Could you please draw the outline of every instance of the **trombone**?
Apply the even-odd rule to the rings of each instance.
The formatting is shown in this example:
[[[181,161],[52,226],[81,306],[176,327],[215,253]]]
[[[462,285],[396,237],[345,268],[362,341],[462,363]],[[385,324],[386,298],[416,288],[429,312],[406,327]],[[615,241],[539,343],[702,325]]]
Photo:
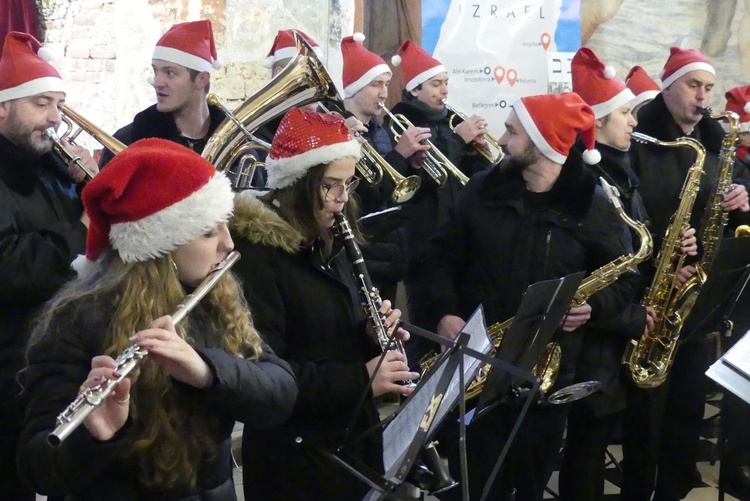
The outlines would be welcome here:
[[[462,172],[438,149],[428,139],[422,142],[430,147],[425,158],[420,160],[419,164],[438,185],[443,186],[448,179],[448,173],[453,174],[463,186],[468,182],[468,177]],[[383,109],[390,119],[390,130],[397,142],[403,133],[409,128],[415,126],[402,114],[394,114],[386,108],[382,102],[378,105]]]
[[[498,163],[504,158],[504,154],[498,140],[491,136],[487,131],[483,135],[486,145],[480,145],[472,141],[472,146],[489,161],[492,165],[496,165]],[[454,132],[457,124],[453,124],[456,118],[460,118],[462,122],[467,120],[468,117],[465,114],[449,105],[444,100],[444,104],[449,112],[452,114],[448,122],[450,129]],[[493,150],[498,153],[493,154]]]
[[[392,201],[396,203],[404,203],[412,198],[421,185],[421,177],[414,175],[405,178],[395,169],[357,132],[355,136],[361,144],[363,158],[357,162],[356,167],[358,171],[369,184],[374,187],[380,185],[386,172],[395,185],[395,188],[391,195]],[[330,110],[322,103],[317,104],[326,114],[339,114]]]

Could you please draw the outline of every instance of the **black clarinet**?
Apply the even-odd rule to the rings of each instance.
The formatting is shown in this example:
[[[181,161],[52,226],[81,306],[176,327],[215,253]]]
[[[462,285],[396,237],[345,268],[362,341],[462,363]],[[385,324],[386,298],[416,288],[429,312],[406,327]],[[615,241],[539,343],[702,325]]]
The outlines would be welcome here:
[[[394,349],[405,356],[405,352],[402,341],[395,336],[390,336],[385,321],[385,316],[380,313],[380,308],[382,301],[379,291],[372,283],[361,251],[355,239],[350,225],[343,212],[333,214],[336,222],[335,229],[336,234],[342,238],[347,256],[351,263],[354,277],[359,287],[360,296],[365,313],[372,321],[379,345],[384,352],[390,349]],[[406,380],[403,385],[415,385],[411,380]]]

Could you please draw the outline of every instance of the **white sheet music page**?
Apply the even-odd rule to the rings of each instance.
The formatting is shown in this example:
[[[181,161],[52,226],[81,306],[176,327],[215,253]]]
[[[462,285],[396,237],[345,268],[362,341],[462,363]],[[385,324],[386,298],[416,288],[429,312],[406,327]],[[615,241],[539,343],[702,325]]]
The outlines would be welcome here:
[[[750,404],[750,330],[744,334],[742,338],[716,362],[709,368],[706,374],[722,386]]]

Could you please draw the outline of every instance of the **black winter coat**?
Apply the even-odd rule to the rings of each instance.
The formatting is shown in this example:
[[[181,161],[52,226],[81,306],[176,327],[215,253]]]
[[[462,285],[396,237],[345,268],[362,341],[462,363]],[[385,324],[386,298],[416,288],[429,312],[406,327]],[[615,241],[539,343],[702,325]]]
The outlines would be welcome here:
[[[435,328],[441,317],[451,314],[466,319],[478,305],[483,304],[487,324],[505,320],[514,315],[525,289],[533,283],[582,271],[589,273],[631,251],[630,240],[624,224],[617,215],[590,173],[583,167],[580,154],[572,149],[557,181],[545,196],[547,202],[532,209],[526,208],[524,200],[528,195],[521,173],[503,169],[505,163],[474,176],[451,211],[451,217],[431,242],[431,252],[426,272],[432,316],[430,328]],[[592,306],[592,320],[614,316],[633,299],[638,276],[634,273],[626,273],[614,284],[592,296],[587,302]],[[557,386],[572,383],[584,328],[573,331],[559,334],[563,355]]]
[[[3,410],[0,414],[0,426],[20,427],[22,411],[16,399],[20,390],[14,374],[23,367],[28,324],[34,312],[74,275],[70,267],[71,262],[85,250],[86,228],[80,221],[83,209],[74,184],[67,174],[63,165],[51,154],[32,156],[20,150],[4,137],[0,135],[0,398],[3,402]]]
[[[324,451],[334,450],[342,441],[361,397],[367,391],[367,397],[352,430],[352,442],[344,448],[376,470],[382,471],[382,439],[380,433],[371,434],[363,440],[357,436],[379,420],[368,384],[368,376],[365,363],[379,354],[380,350],[365,332],[365,319],[349,262],[343,250],[337,248],[330,260],[322,259],[318,246],[304,246],[302,236],[248,191],[237,196],[234,217],[231,226],[236,248],[244,257],[235,267],[244,284],[244,291],[251,308],[258,331],[277,353],[290,363],[297,378],[299,393],[292,417],[285,425],[269,433],[245,432],[243,444],[243,470],[246,500],[310,500],[361,499],[367,490],[365,485],[325,456]]]
[[[158,491],[141,485],[135,477],[134,458],[123,457],[124,449],[132,443],[137,425],[131,417],[123,428],[108,442],[96,441],[82,425],[58,448],[49,447],[47,436],[55,426],[55,418],[77,395],[79,386],[88,375],[92,358],[104,352],[109,321],[107,314],[115,308],[109,301],[66,308],[54,322],[52,332],[29,349],[29,365],[24,374],[24,383],[30,397],[25,426],[19,445],[18,464],[22,475],[39,492],[47,495],[68,496],[65,500],[144,500],[221,501],[237,499],[232,478],[231,434],[235,421],[243,422],[246,428],[267,429],[280,424],[290,415],[297,392],[291,368],[263,343],[263,353],[257,362],[234,357],[221,349],[221,333],[212,329],[205,317],[208,310],[198,305],[190,314],[190,338],[195,349],[211,368],[214,375],[214,385],[208,389],[198,389],[175,381],[172,389],[188,399],[192,412],[219,417],[216,440],[219,445],[214,458],[205,458],[197,474],[196,485],[193,489]]]

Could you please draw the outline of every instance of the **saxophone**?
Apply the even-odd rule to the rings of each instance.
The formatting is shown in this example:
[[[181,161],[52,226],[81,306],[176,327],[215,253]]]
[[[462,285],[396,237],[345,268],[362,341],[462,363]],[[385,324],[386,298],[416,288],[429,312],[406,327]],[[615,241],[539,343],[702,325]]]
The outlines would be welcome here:
[[[696,296],[687,292],[688,282],[681,287],[676,286],[677,272],[682,268],[685,256],[680,250],[681,233],[689,228],[689,221],[699,189],[705,158],[705,148],[697,140],[687,137],[682,137],[672,141],[662,141],[640,133],[633,133],[632,137],[638,141],[669,147],[684,147],[693,148],[696,152],[696,159],[688,172],[680,194],[680,203],[667,230],[657,259],[655,275],[641,305],[654,307],[656,315],[656,324],[653,331],[645,334],[638,340],[631,340],[623,356],[623,364],[628,366],[634,383],[641,388],[655,388],[665,381],[677,347],[681,328],[695,301]]]
[[[638,251],[634,254],[623,255],[596,270],[583,280],[576,291],[571,307],[581,306],[593,295],[615,282],[619,276],[629,271],[633,271],[636,265],[649,257],[652,251],[652,238],[650,233],[643,223],[634,220],[627,215],[622,206],[617,189],[608,184],[604,179],[600,178],[601,185],[620,218],[639,235],[640,245]],[[536,376],[542,377],[540,391],[544,394],[553,386],[558,374],[562,352],[558,343],[551,342],[545,348],[532,372]],[[487,329],[487,333],[494,347],[488,355],[494,357],[503,340],[505,334],[514,321],[514,317],[491,325]],[[466,390],[466,400],[473,398],[480,394],[492,368],[491,364],[485,364]],[[428,370],[439,359],[438,355],[428,356],[420,362],[422,370]]]

